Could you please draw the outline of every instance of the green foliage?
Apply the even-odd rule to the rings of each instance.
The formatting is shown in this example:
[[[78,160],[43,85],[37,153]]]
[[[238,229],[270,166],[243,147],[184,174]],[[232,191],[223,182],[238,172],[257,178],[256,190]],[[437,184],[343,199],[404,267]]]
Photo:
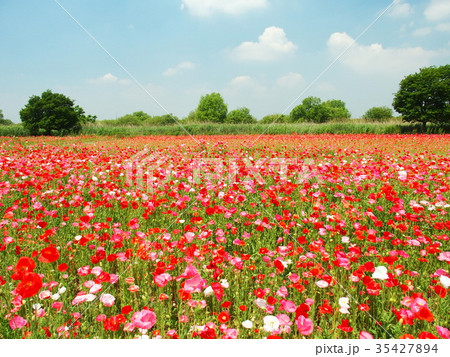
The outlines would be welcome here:
[[[224,123],[226,119],[228,110],[227,106],[224,101],[222,97],[219,93],[214,92],[201,97],[196,112],[196,120],[199,122]]]
[[[271,124],[275,122],[275,123],[279,124],[283,123],[287,123],[290,121],[290,117],[288,115],[282,114],[271,114],[263,117],[259,122],[262,124]]]
[[[75,111],[76,111],[81,123],[84,124],[95,123],[97,118],[97,116],[93,115],[86,115],[83,109],[77,105],[77,106],[74,107]]]
[[[161,126],[172,125],[179,121],[178,117],[175,116],[171,114],[163,114],[165,115],[151,117],[143,123],[147,126]]]
[[[450,64],[438,67],[434,66],[423,68],[417,73],[406,76],[400,83],[400,87],[394,98],[393,106],[396,111],[402,114],[404,121],[421,123],[424,128],[428,122],[443,125],[450,123]]]
[[[386,121],[389,119],[393,118],[393,111],[391,108],[384,106],[380,107],[373,107],[367,110],[365,114],[363,115],[363,119],[364,119],[372,121]]]
[[[290,116],[292,122],[297,123],[305,122],[318,123],[323,123],[331,119],[331,111],[329,107],[323,103],[320,98],[314,97],[310,97],[303,99],[302,104],[296,106],[291,112]]]
[[[256,123],[256,118],[251,115],[249,109],[245,107],[243,107],[230,111],[227,115],[227,116],[225,120],[225,123],[235,124],[244,123],[242,124],[247,124]]]
[[[32,135],[62,135],[72,133],[78,133],[82,128],[81,124],[86,121],[95,120],[95,116],[85,116],[84,112],[79,106],[74,106],[74,102],[70,98],[58,93],[52,93],[49,89],[40,96],[32,96],[26,105],[20,112],[20,116],[24,128]]]
[[[13,125],[14,123],[10,120],[9,119],[5,119],[3,113],[1,109],[0,110],[0,125]]]
[[[327,101],[323,103],[328,109],[329,119],[327,120],[340,119],[348,119],[352,116],[350,112],[346,107],[345,101],[333,99]]]

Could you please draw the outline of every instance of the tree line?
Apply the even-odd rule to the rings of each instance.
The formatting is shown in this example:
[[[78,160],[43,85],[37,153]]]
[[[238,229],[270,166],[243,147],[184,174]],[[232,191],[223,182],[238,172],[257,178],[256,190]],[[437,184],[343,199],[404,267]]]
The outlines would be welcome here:
[[[196,110],[190,112],[188,116],[182,120],[171,114],[152,116],[142,111],[138,111],[113,120],[102,120],[101,124],[115,126],[138,126],[142,125],[157,126],[171,125],[179,121],[191,123],[241,124],[264,123],[323,123],[338,119],[349,119],[351,114],[342,100],[335,99],[324,101],[317,97],[310,96],[304,99],[301,104],[294,107],[288,115],[282,114],[275,114],[267,115],[259,121],[252,115],[247,107],[243,107],[228,111],[228,107],[221,95],[214,92],[201,97]],[[392,105],[395,110],[402,115],[403,122],[420,123],[425,128],[428,123],[450,125],[450,64],[438,67],[434,66],[423,68],[418,72],[407,76],[400,82],[398,90],[394,97]],[[32,96],[20,112],[20,116],[23,126],[32,135],[47,135],[76,133],[80,131],[83,125],[96,122],[97,116],[87,115],[82,108],[74,104],[73,100],[61,94],[47,90],[40,96]],[[393,117],[393,110],[386,106],[381,107],[373,107],[366,111],[362,118],[373,121],[383,121]],[[5,119],[0,109],[0,125],[11,125],[12,121]]]

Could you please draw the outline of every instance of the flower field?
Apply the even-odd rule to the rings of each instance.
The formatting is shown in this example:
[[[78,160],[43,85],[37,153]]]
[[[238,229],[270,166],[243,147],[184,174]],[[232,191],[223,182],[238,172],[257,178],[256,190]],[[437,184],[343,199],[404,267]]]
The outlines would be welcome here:
[[[449,213],[450,135],[291,135],[258,137],[250,136],[140,137],[123,139],[110,137],[38,138],[0,138],[0,338],[257,338],[367,338],[450,338],[450,272]]]

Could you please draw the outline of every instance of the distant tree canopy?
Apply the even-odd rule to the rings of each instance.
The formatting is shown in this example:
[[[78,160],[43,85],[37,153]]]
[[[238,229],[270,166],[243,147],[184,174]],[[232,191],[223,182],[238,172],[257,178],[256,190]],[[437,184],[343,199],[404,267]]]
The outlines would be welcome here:
[[[3,112],[0,108],[0,125],[12,125],[14,124],[11,120],[7,119],[4,118]]]
[[[152,116],[142,111],[138,111],[131,114],[127,114],[114,120],[109,121],[105,121],[107,125],[114,126],[162,126],[175,124],[179,119],[175,116],[171,114],[166,114],[158,116]]]
[[[26,105],[20,112],[20,117],[23,123],[24,128],[29,131],[31,135],[46,135],[61,134],[76,133],[81,130],[81,124],[91,121],[95,121],[96,116],[86,116],[83,109],[78,106],[74,106],[74,102],[69,98],[62,94],[56,93],[52,93],[49,89],[38,96],[32,96]]]
[[[389,119],[393,118],[393,110],[390,108],[386,106],[383,106],[379,107],[373,107],[367,110],[365,114],[363,115],[363,119],[365,119],[373,121],[385,121]]]
[[[200,122],[223,123],[226,121],[228,109],[222,97],[219,93],[215,93],[208,94],[201,97],[196,111],[195,116],[196,121]]]
[[[260,121],[260,123],[264,124],[279,123],[287,123],[290,121],[290,117],[288,115],[282,114],[271,114],[263,117]]]
[[[347,109],[345,103],[340,100],[329,100],[323,103],[320,98],[311,96],[304,99],[301,104],[297,106],[291,111],[290,116],[292,122],[307,122],[322,123],[333,119],[350,118],[351,114]]]
[[[450,64],[438,67],[434,66],[423,68],[418,72],[407,76],[400,82],[400,87],[394,97],[393,106],[398,113],[401,113],[404,121],[421,123],[425,127],[428,122],[439,124],[450,124]]]
[[[247,124],[256,123],[256,118],[251,115],[249,109],[245,107],[243,107],[231,111],[228,113],[225,119],[225,123],[238,124],[242,124],[240,123]]]

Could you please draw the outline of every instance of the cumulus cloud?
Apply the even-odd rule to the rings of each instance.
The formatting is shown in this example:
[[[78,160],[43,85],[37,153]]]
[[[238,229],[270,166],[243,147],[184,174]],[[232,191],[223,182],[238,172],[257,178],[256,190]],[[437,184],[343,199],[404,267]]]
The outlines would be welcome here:
[[[450,32],[450,22],[446,22],[444,23],[440,23],[436,25],[436,30],[440,31],[441,32]]]
[[[414,30],[412,34],[415,36],[425,36],[431,33],[432,31],[433,30],[429,27],[422,27],[424,28],[419,28],[415,30]]]
[[[302,75],[298,73],[291,72],[287,74],[278,78],[277,80],[277,84],[279,87],[286,88],[293,88],[305,83]]]
[[[230,15],[239,15],[249,11],[255,9],[265,8],[268,4],[268,0],[182,0],[181,9],[187,8],[191,14],[196,16],[205,17],[212,15],[216,13],[222,13]]]
[[[294,52],[297,48],[296,45],[287,39],[285,31],[281,28],[272,26],[265,29],[262,35],[259,36],[257,42],[249,42],[251,41],[244,42],[232,50],[232,57],[238,60],[247,61],[271,61],[279,59]]]
[[[187,61],[177,64],[175,67],[168,68],[165,72],[164,70],[163,75],[168,76],[173,76],[179,73],[184,70],[190,70],[195,68],[195,64],[191,62]]]
[[[396,48],[385,48],[380,44],[376,43],[366,46],[355,43],[341,59],[342,63],[356,71],[362,73],[377,73],[386,75],[408,73],[422,67],[429,65],[431,61],[437,54],[435,51],[426,50],[420,47]],[[335,56],[340,54],[355,40],[345,33],[336,32],[331,35],[327,43],[329,51]]]
[[[110,73],[106,73],[106,74],[100,77],[94,79],[90,79],[89,82],[96,84],[111,84],[115,83],[124,84],[128,84],[130,81],[127,79],[120,79],[114,75]]]
[[[395,18],[404,18],[410,16],[412,13],[412,9],[411,5],[403,0],[395,0],[394,2],[395,4],[391,9],[388,14],[390,17]]]
[[[429,4],[425,10],[425,16],[427,20],[432,21],[441,21],[450,18],[450,1],[446,0],[431,0]]]

